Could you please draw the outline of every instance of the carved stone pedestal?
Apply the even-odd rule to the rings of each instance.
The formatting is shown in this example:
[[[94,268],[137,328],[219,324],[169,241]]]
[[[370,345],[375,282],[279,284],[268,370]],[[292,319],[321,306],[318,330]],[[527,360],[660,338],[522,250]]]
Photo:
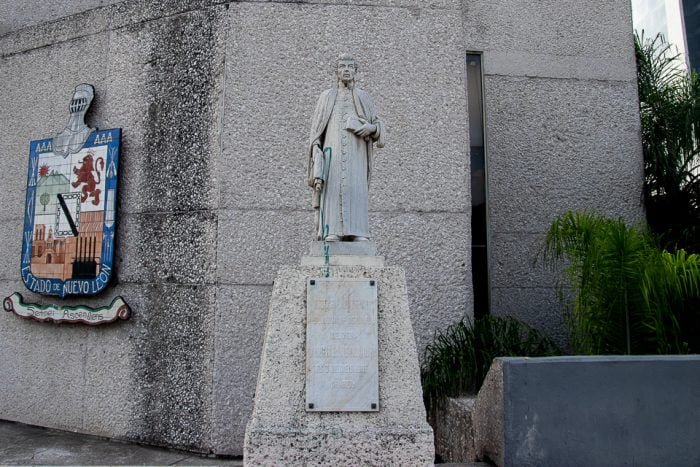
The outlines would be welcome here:
[[[337,266],[282,267],[275,279],[252,417],[247,425],[244,450],[245,465],[432,465],[434,457],[433,432],[427,422],[421,392],[418,357],[409,312],[407,294],[403,270],[397,267]],[[306,411],[306,345],[307,287],[311,278],[323,278],[327,269],[331,278],[370,278],[376,281],[378,318],[379,411],[369,412],[324,412]]]

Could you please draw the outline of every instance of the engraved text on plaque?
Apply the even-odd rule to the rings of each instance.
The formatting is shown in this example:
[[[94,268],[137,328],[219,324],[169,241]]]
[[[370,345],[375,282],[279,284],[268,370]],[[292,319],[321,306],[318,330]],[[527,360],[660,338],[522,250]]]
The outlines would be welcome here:
[[[306,374],[306,411],[378,411],[378,326],[376,281],[369,278],[310,278],[307,282]]]

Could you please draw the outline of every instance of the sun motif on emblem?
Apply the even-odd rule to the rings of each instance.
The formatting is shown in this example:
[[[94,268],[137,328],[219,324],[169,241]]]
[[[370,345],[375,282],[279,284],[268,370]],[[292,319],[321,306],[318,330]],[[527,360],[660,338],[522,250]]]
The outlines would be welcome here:
[[[39,176],[41,177],[45,177],[49,175],[49,166],[46,164],[42,164],[39,170]]]

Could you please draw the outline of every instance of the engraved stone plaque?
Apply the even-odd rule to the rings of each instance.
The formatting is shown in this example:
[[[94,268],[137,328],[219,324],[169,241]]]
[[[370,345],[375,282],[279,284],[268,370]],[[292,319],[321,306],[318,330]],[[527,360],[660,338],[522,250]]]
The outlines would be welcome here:
[[[306,374],[306,410],[335,412],[346,411],[379,411],[378,388],[378,333],[377,288],[376,281],[370,278],[310,278],[307,282]]]

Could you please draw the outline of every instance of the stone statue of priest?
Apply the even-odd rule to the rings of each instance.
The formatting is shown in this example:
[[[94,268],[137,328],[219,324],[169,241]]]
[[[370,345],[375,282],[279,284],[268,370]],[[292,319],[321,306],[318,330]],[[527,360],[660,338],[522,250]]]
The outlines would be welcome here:
[[[309,186],[314,190],[312,205],[316,211],[316,239],[328,241],[365,241],[369,239],[368,215],[368,187],[371,174],[373,143],[377,142],[377,147],[383,147],[384,128],[369,94],[355,86],[355,76],[358,64],[350,54],[342,54],[338,57],[336,70],[337,86],[323,92],[319,98],[313,115],[308,152],[309,163],[307,177]]]

